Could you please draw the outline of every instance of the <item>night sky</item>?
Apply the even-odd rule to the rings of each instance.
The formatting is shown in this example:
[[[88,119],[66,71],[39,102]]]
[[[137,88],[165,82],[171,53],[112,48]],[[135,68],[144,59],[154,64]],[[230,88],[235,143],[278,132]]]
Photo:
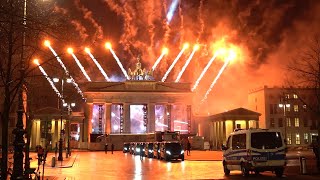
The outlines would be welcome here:
[[[169,0],[164,1],[156,0],[115,0],[61,0],[55,3],[55,13],[64,16],[66,21],[73,29],[73,33],[69,34],[73,40],[67,42],[60,39],[51,38],[52,46],[61,52],[71,45],[93,81],[104,81],[103,77],[91,60],[83,51],[84,47],[90,47],[94,55],[113,81],[123,81],[124,77],[119,67],[109,51],[104,48],[104,43],[110,40],[113,48],[126,70],[134,68],[137,56],[141,55],[143,68],[150,69],[161,53],[163,47],[169,47],[169,54],[162,60],[154,73],[156,80],[160,80],[186,42],[190,43],[191,47],[196,43],[200,44],[200,49],[195,54],[180,82],[194,83],[219,46],[238,48],[237,59],[230,64],[222,74],[204,104],[207,108],[200,113],[217,113],[239,107],[246,107],[248,91],[251,89],[264,86],[284,85],[287,63],[302,52],[320,31],[320,1],[314,0],[234,0],[230,1],[220,0],[179,0],[173,12],[172,20],[169,22],[166,16],[173,1]],[[195,91],[195,104],[201,100],[223,64],[222,58],[218,58],[213,63]],[[173,82],[193,49],[189,48],[182,56],[165,82]],[[80,83],[86,80],[79,72],[73,72]],[[65,56],[71,67],[74,62],[70,56]]]

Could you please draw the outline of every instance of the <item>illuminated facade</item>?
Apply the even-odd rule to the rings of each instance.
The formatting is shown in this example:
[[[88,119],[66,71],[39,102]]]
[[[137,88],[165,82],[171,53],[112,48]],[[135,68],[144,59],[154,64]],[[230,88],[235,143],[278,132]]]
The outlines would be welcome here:
[[[259,121],[259,126],[262,128],[276,128],[281,130],[287,139],[287,143],[289,147],[308,147],[317,134],[317,127],[319,126],[318,117],[306,106],[312,104],[314,98],[314,94],[313,89],[309,88],[291,88],[271,87],[265,86],[250,91],[248,98],[248,105],[251,110],[261,113]]]
[[[243,108],[238,108],[210,116],[202,117],[195,117],[198,125],[198,131],[199,135],[204,137],[205,141],[209,141],[212,145],[213,149],[221,150],[221,145],[226,143],[226,139],[230,133],[231,133],[236,129],[259,128],[259,116],[262,114]]]
[[[171,83],[140,80],[141,81],[134,80],[122,82],[89,82],[84,84],[85,90],[84,94],[87,100],[87,104],[85,109],[86,123],[85,131],[89,142],[94,142],[97,136],[104,134],[141,134],[152,133],[155,131],[179,131],[183,134],[190,133],[192,124],[191,108],[192,100],[192,93],[190,89],[190,84],[186,83]]]

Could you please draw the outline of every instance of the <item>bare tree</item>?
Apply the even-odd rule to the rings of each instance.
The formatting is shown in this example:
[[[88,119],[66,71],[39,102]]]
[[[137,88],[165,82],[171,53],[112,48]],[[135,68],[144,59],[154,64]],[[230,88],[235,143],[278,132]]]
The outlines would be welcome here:
[[[299,96],[299,98],[306,106],[309,110],[313,114],[317,121],[318,140],[317,145],[318,143],[318,154],[320,153],[320,148],[319,146],[320,142],[319,138],[320,134],[320,37],[315,37],[306,50],[294,59],[292,61],[288,66],[288,69],[290,73],[290,77],[289,80],[290,84],[294,84],[296,86],[300,86],[307,87],[311,90],[314,97],[310,100],[311,99],[306,100]],[[318,168],[320,168],[320,157],[318,156]]]
[[[16,115],[11,118],[9,117],[16,111],[19,91],[27,82],[32,73],[37,67],[33,65],[32,61],[36,53],[38,55],[48,57],[43,51],[39,42],[45,37],[56,37],[60,35],[66,36],[66,27],[64,20],[58,15],[54,13],[54,2],[45,2],[33,0],[6,0],[4,1],[0,1],[0,84],[0,112],[1,142],[2,148],[1,175],[2,179],[7,177],[8,145],[9,145],[8,138],[10,136],[9,129],[9,125],[10,119],[14,119]],[[26,15],[26,9],[30,9]],[[22,63],[24,68],[20,68]],[[26,109],[24,109],[24,114],[26,114]],[[30,134],[26,136],[30,139]],[[30,127],[27,123],[27,127],[30,128]]]

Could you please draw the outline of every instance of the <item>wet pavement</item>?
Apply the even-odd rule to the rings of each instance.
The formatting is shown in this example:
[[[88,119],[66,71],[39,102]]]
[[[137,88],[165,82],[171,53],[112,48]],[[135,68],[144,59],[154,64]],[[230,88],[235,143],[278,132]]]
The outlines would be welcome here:
[[[222,163],[221,165],[222,153],[219,151],[192,151],[190,156],[185,156],[186,161],[179,161],[166,162],[161,160],[145,158],[141,161],[139,156],[125,154],[119,151],[113,153],[115,154],[100,152],[73,152],[71,157],[65,159],[61,164],[58,160],[55,167],[51,167],[51,160],[54,154],[49,154],[45,167],[45,179],[65,179],[69,180],[80,179],[88,180],[113,179],[121,179],[125,180],[138,179],[246,179],[241,176],[240,171],[232,171],[230,176],[225,176],[223,172]],[[288,160],[288,166],[286,169],[284,178],[289,179],[320,179],[319,173],[309,173],[306,175],[300,175],[298,159],[292,157],[292,159]],[[250,175],[249,179],[278,179],[270,172],[265,172],[260,175]],[[37,164],[33,162],[32,166]]]

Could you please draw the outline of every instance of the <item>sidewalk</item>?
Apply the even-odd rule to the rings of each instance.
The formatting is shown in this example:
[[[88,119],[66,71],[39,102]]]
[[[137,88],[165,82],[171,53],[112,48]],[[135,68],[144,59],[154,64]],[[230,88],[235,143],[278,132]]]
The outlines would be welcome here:
[[[308,175],[319,175],[320,177],[320,173],[318,170],[316,166],[316,161],[314,155],[309,151],[289,151],[287,154],[287,165],[285,169],[285,174],[290,175],[294,175],[301,174],[300,171],[300,164],[299,157],[302,157],[306,158],[306,170]],[[191,155],[189,157],[185,152],[185,160],[190,161],[222,161],[223,155],[222,151],[207,151],[193,150],[195,151],[191,151]]]
[[[45,164],[44,169],[45,167],[44,179],[47,180],[54,180],[65,179],[65,177],[57,176],[46,176],[46,171],[61,168],[72,168],[73,165],[77,158],[78,154],[73,152],[71,157],[70,155],[67,159],[65,156],[63,157],[63,161],[58,161],[56,156],[55,158],[55,153],[48,153]],[[36,153],[33,154],[29,156],[33,158],[32,159],[31,164],[30,163],[31,168],[38,168],[38,160],[36,154]],[[40,165],[39,168],[41,178],[42,180],[42,177],[43,165]],[[55,161],[55,165],[53,168],[52,166],[53,161]],[[66,155],[65,152],[63,155]]]

